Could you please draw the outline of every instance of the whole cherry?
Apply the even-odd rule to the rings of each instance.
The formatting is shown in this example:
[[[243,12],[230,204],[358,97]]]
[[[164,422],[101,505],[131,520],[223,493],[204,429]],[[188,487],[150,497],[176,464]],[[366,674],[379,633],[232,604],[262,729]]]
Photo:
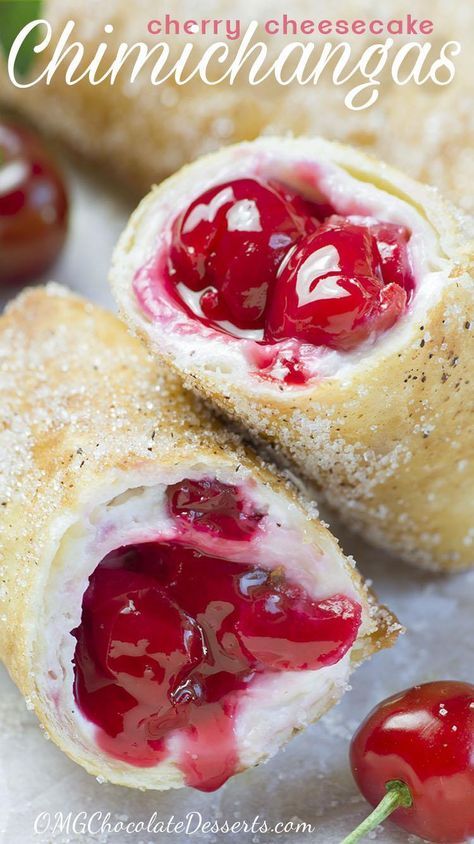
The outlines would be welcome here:
[[[283,183],[257,178],[241,178],[211,188],[198,196],[173,222],[168,260],[169,292],[201,322],[214,328],[270,346],[290,340],[303,344],[347,351],[391,328],[407,308],[414,291],[414,280],[408,247],[412,232],[405,226],[368,217],[338,215],[328,201],[312,201]],[[305,383],[303,368],[296,366],[294,376],[290,373],[288,383]]]
[[[182,285],[195,292],[200,292],[199,305],[203,318],[212,322],[226,321],[241,329],[262,329],[268,294],[275,280],[277,270],[288,249],[306,233],[313,230],[319,223],[315,216],[309,216],[312,210],[316,215],[319,209],[280,184],[269,182],[264,184],[257,179],[246,178],[219,185],[203,193],[174,222],[170,255],[172,278],[177,285]]]
[[[474,835],[474,685],[456,681],[439,681],[413,687],[390,697],[374,708],[356,732],[351,742],[350,759],[354,778],[363,795],[376,809],[342,844],[353,844],[388,817],[401,827],[427,840],[441,844],[456,844]]]
[[[38,136],[23,126],[0,120],[0,283],[14,285],[34,281],[49,268],[62,249],[67,232],[68,202],[64,181],[50,154]]]
[[[293,336],[304,342],[340,350],[350,350],[374,333],[378,333],[392,326],[405,308],[407,293],[399,284],[383,279],[382,263],[376,238],[368,227],[347,222],[338,218],[336,222],[327,223],[300,241],[281,266],[276,283],[270,295],[266,316],[265,339],[271,343]]]

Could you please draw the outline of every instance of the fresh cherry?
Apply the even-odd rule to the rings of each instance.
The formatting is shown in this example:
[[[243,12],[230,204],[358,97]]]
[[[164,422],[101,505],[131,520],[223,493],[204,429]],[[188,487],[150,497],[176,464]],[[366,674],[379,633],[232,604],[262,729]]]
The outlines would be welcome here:
[[[321,226],[317,231],[301,240],[282,267],[270,297],[266,320],[265,339],[271,342],[293,337],[310,344],[345,350],[353,348],[373,333],[382,331],[392,326],[404,309],[407,297],[406,291],[396,283],[385,284],[376,238],[368,227],[343,222]]]
[[[67,231],[68,201],[63,179],[57,167],[40,139],[26,128],[2,121],[0,125],[0,283],[19,284],[36,280],[55,261],[63,246]]]
[[[262,328],[268,293],[275,279],[276,272],[286,252],[303,234],[314,229],[318,224],[316,217],[310,216],[311,205],[282,186],[270,182],[265,184],[255,179],[240,179],[211,189],[200,196],[174,221],[170,259],[172,279],[176,285],[183,284],[192,291],[202,292],[199,302],[203,316],[210,321],[227,321],[242,329]]]
[[[390,819],[409,832],[438,844],[456,844],[474,835],[474,685],[456,681],[440,681],[417,686],[390,697],[374,708],[356,732],[351,743],[350,757],[353,774],[359,788],[368,801],[378,807],[358,829],[346,838],[343,844],[353,844],[393,812]]]

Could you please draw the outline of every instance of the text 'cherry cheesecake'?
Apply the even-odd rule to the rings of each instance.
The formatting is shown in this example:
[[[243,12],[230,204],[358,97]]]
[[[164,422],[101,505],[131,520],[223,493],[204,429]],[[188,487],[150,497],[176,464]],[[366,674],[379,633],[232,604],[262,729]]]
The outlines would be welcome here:
[[[472,273],[472,224],[435,192],[356,150],[320,139],[262,138],[203,157],[151,191],[132,216],[116,250],[110,279],[122,314],[132,328],[194,388],[283,451],[304,474],[316,480],[328,502],[339,511],[348,524],[379,545],[412,562],[439,569],[459,569],[474,563],[473,462],[474,444],[474,289]]]
[[[212,791],[234,774],[267,759],[296,732],[323,714],[344,693],[352,667],[376,650],[389,645],[399,632],[396,620],[369,595],[355,568],[318,517],[314,506],[208,415],[175,378],[166,377],[118,319],[53,285],[23,294],[0,319],[0,503],[2,589],[0,593],[0,656],[51,738],[74,760],[105,780],[129,786],[163,789],[185,785]]]

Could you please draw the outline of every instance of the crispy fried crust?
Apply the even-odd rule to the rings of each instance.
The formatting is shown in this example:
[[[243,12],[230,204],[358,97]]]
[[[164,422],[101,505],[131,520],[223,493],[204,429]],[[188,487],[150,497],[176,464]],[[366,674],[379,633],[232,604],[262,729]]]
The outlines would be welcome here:
[[[474,486],[474,324],[474,301],[472,224],[432,190],[354,149],[319,139],[286,139],[270,138],[226,149],[189,166],[150,193],[135,212],[117,247],[111,275],[112,286],[124,317],[155,351],[173,365],[190,386],[214,401],[219,407],[283,450],[303,473],[316,481],[328,502],[339,511],[349,525],[375,543],[410,561],[439,570],[457,570],[474,564],[474,519],[472,493]],[[184,365],[177,345],[153,335],[151,324],[139,310],[130,286],[134,274],[150,253],[150,220],[164,196],[180,197],[180,178],[191,184],[193,175],[205,186],[205,174],[219,173],[224,161],[235,162],[257,148],[264,152],[292,149],[301,159],[335,163],[360,180],[370,183],[416,207],[431,226],[445,260],[445,281],[439,301],[428,305],[420,321],[411,318],[402,342],[384,347],[378,345],[356,365],[348,378],[327,377],[302,391],[253,389],[248,381],[221,370],[217,375],[190,356]],[[196,335],[197,346],[204,341]]]
[[[354,144],[398,166],[416,178],[435,184],[466,210],[473,210],[471,186],[474,180],[471,55],[468,46],[474,31],[474,7],[468,2],[448,3],[444,0],[413,0],[409,12],[417,22],[427,18],[434,22],[434,35],[414,39],[433,44],[422,72],[425,76],[446,41],[462,41],[462,53],[454,58],[456,77],[447,85],[394,84],[387,66],[374,88],[380,93],[374,107],[352,112],[343,103],[348,88],[364,81],[358,72],[344,87],[332,82],[333,60],[316,85],[279,85],[273,80],[252,88],[243,69],[233,84],[206,85],[196,78],[179,87],[171,80],[154,88],[147,76],[147,66],[131,86],[127,80],[127,67],[111,87],[107,80],[95,87],[86,80],[68,87],[58,71],[49,86],[42,82],[28,90],[16,90],[7,79],[5,68],[0,66],[0,98],[18,108],[84,154],[115,172],[140,195],[152,185],[195,157],[223,144],[257,137],[261,132],[316,134]],[[65,21],[72,19],[77,23],[72,40],[79,38],[85,45],[90,57],[103,39],[110,45],[110,61],[121,42],[157,44],[162,38],[147,34],[147,21],[162,16],[154,0],[134,4],[126,0],[110,0],[102,4],[92,0],[46,0],[43,16],[52,23],[56,35],[50,48],[41,56],[31,72],[35,79],[50,57]],[[334,0],[329,9],[325,0],[298,0],[292,4],[290,17],[300,20],[346,19],[405,18],[408,6],[400,0],[385,0],[381,16],[371,0]],[[266,0],[233,4],[201,0],[198,18],[241,18],[243,30],[251,19],[280,18],[289,9],[284,0],[274,0],[270,10]],[[318,47],[327,40],[335,46],[348,40],[354,50],[348,72],[370,43],[384,43],[387,35],[322,36],[308,36]],[[174,34],[167,39],[175,60],[186,42],[192,40],[195,58],[201,56],[212,38]],[[261,25],[257,40],[266,40],[273,60],[288,42],[307,40],[302,34],[267,37]],[[172,8],[173,15],[183,21],[198,14],[195,9],[177,1]],[[393,53],[408,39],[395,35]],[[103,28],[108,22],[114,26],[114,32],[105,36]],[[239,42],[229,41],[231,55],[237,51]]]
[[[77,298],[55,285],[22,293],[0,320],[0,377],[2,401],[0,415],[0,478],[1,532],[0,654],[12,677],[55,742],[76,761],[96,775],[104,775],[100,754],[88,754],[78,740],[66,734],[62,717],[47,700],[37,672],[39,650],[51,644],[39,622],[47,582],[61,536],[75,514],[104,487],[108,488],[119,473],[137,484],[137,473],[144,478],[158,466],[173,467],[178,460],[215,464],[216,460],[234,469],[247,466],[254,477],[278,492],[288,502],[310,509],[291,486],[214,421],[196,399],[184,392],[176,379],[165,377],[143,348],[114,316]],[[372,619],[353,653],[354,663],[392,642],[400,629],[391,615],[367,593],[356,570],[346,561],[362,602]],[[106,775],[118,784],[146,786],[146,770],[118,763]],[[307,522],[312,537],[329,542],[338,556],[342,556],[336,541],[317,519]],[[156,786],[165,788],[183,783],[170,775]],[[134,781],[134,770],[145,771],[139,783]],[[74,560],[65,561],[73,570]],[[322,709],[333,701],[322,701]]]

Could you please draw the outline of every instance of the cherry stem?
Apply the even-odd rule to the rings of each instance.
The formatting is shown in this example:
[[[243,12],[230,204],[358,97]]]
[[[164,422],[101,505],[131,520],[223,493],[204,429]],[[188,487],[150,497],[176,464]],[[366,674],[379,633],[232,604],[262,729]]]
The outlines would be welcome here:
[[[407,785],[398,779],[386,782],[385,787],[387,792],[380,802],[368,817],[351,833],[340,844],[355,844],[362,839],[365,835],[373,830],[380,824],[395,810],[401,807],[408,808],[412,806],[413,802],[411,793]]]

